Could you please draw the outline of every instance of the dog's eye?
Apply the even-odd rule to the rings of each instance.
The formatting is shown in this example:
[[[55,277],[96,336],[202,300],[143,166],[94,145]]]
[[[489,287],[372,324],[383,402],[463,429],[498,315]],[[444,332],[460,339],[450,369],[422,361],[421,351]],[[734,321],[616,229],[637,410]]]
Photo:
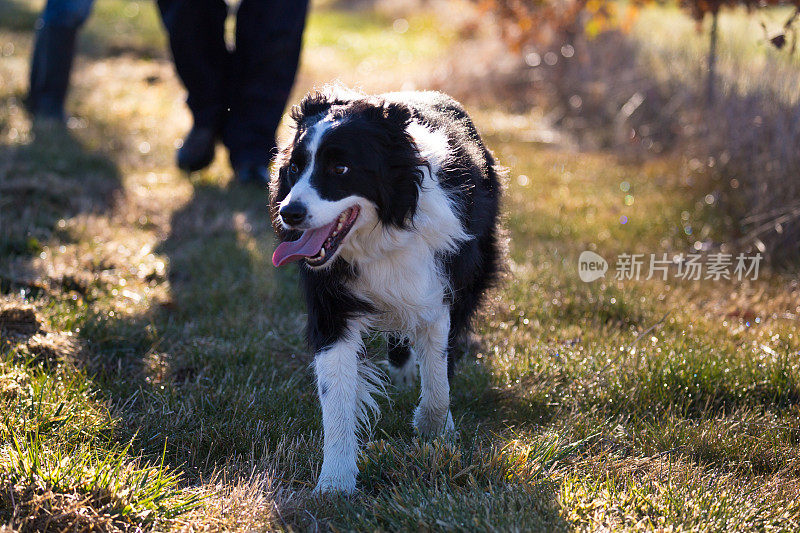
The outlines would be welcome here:
[[[334,165],[332,168],[334,174],[338,175],[342,175],[346,174],[349,170],[349,169],[350,168],[345,165]]]
[[[290,174],[296,174],[299,170],[299,168],[297,164],[292,162],[293,163],[290,163],[288,170]]]

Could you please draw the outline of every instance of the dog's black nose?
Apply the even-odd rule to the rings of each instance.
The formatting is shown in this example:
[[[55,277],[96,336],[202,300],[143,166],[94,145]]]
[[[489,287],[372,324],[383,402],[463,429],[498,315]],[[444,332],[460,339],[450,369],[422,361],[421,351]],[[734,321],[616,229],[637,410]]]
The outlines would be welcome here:
[[[291,202],[280,209],[279,213],[282,219],[287,225],[294,226],[301,224],[305,219],[307,215],[307,210],[304,204],[297,202]]]

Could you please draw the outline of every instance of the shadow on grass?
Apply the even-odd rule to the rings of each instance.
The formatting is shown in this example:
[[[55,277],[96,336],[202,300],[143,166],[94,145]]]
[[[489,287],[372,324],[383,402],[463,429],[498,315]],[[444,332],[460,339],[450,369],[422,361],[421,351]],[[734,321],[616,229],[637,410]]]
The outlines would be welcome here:
[[[284,436],[284,424],[312,417],[313,383],[297,383],[307,379],[294,277],[288,272],[275,272],[265,255],[273,243],[266,215],[266,191],[196,183],[192,199],[171,217],[171,233],[154,252],[168,259],[169,300],[157,305],[145,315],[120,320],[103,316],[92,316],[82,331],[100,356],[97,364],[100,380],[125,423],[121,428],[124,438],[136,436],[135,445],[145,455],[156,456],[167,446],[167,460],[174,465],[183,465],[191,480],[208,473],[218,465],[249,457],[257,461]]]
[[[63,276],[59,279],[38,280],[44,274],[32,268],[32,262],[50,242],[70,243],[73,239],[64,220],[83,214],[100,214],[108,212],[112,207],[115,194],[121,187],[121,177],[116,165],[107,155],[86,147],[81,138],[60,126],[34,124],[25,143],[0,145],[0,211],[0,275],[3,281],[2,291],[7,292],[30,287],[24,284],[33,280],[59,284],[67,291],[75,290],[88,297],[89,288],[79,280]],[[1,109],[22,112],[15,99],[4,99],[0,104]],[[5,130],[9,127],[0,115],[0,129]]]

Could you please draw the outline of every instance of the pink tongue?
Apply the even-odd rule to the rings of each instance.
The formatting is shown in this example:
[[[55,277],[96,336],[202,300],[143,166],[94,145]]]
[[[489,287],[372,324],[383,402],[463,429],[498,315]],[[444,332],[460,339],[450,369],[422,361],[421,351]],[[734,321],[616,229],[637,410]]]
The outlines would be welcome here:
[[[336,220],[328,225],[318,228],[304,231],[299,240],[282,242],[275,250],[272,259],[273,265],[279,267],[287,263],[299,260],[304,257],[313,257],[319,252],[328,236],[332,230],[337,221]]]

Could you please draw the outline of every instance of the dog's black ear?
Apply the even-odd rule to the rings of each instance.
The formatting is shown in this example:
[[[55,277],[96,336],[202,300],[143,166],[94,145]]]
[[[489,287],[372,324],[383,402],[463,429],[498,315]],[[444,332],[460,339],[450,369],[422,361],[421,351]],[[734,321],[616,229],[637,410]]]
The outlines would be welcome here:
[[[340,86],[331,85],[323,87],[321,90],[314,90],[306,94],[298,105],[292,107],[290,115],[298,126],[307,118],[316,116],[327,111],[334,105],[342,105],[350,102],[362,96],[361,94]]]
[[[380,182],[379,218],[385,224],[403,228],[410,224],[416,211],[419,193],[423,178],[423,168],[426,163],[421,157],[416,145],[407,128],[413,117],[411,108],[403,103],[393,102],[378,102],[373,108],[373,115],[383,131],[381,147],[382,154],[383,178]]]
[[[383,117],[400,127],[405,128],[409,123],[411,121],[412,115],[410,108],[405,104],[394,102],[390,102],[383,105]]]
[[[329,101],[327,95],[320,91],[312,91],[304,96],[299,105],[292,106],[290,117],[299,125],[307,118],[323,113],[332,105]]]
[[[408,105],[398,102],[388,102],[378,97],[370,97],[357,103],[353,110],[362,113],[372,121],[385,129],[390,133],[395,135],[403,133],[410,122],[412,118],[412,112]]]

